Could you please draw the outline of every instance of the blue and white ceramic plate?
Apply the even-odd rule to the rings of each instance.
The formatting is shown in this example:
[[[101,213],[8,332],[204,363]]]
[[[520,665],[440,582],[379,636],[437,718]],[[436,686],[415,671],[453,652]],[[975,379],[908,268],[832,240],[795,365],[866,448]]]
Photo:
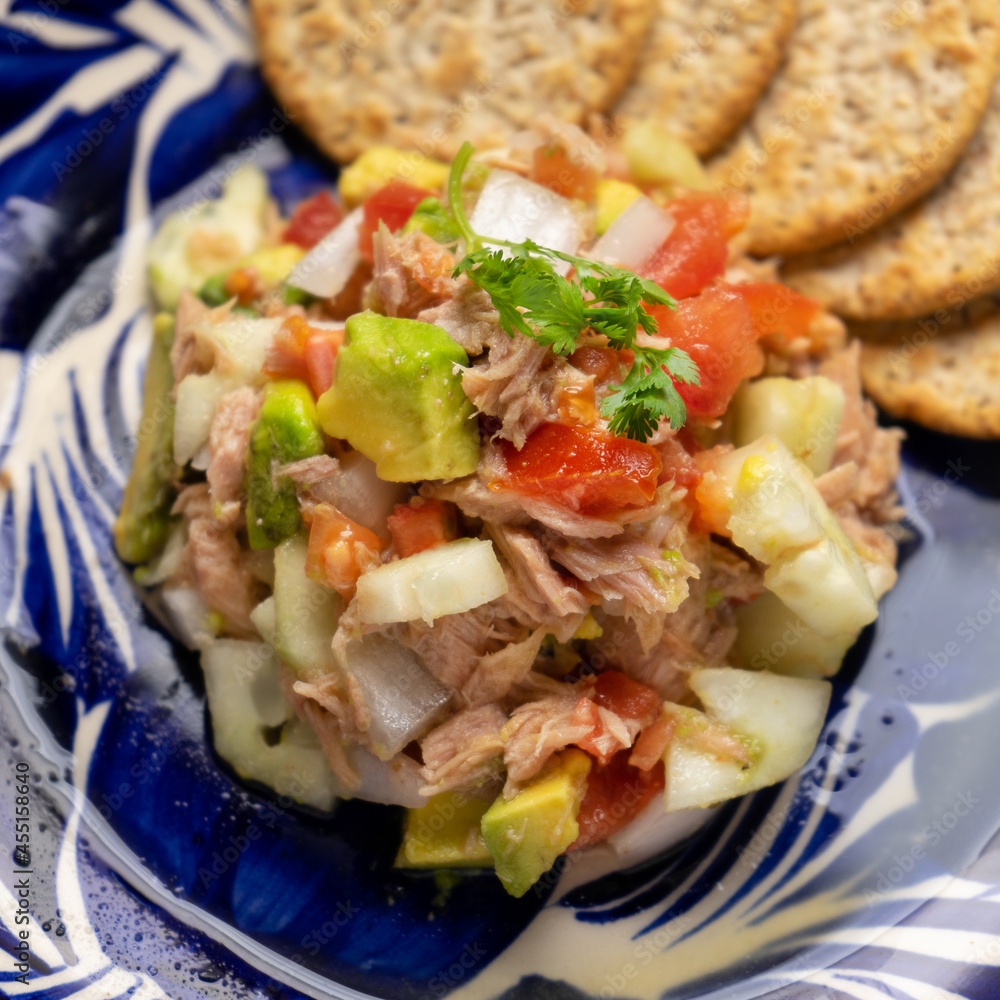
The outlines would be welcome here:
[[[688,841],[625,872],[570,867],[536,894],[513,901],[489,875],[467,875],[451,886],[392,868],[400,830],[398,811],[353,801],[322,817],[237,783],[210,751],[198,665],[150,622],[113,553],[109,529],[128,470],[150,324],[144,289],[144,249],[155,218],[180,201],[215,194],[237,159],[252,159],[268,171],[276,197],[289,204],[330,180],[329,168],[300,140],[257,76],[245,9],[234,0],[4,0],[0,5],[0,464],[0,725],[5,766],[0,817],[0,995],[44,998],[379,997],[393,1000],[614,997],[994,997],[1000,990],[1000,534],[1000,449],[913,432],[901,485],[910,513],[901,580],[840,678],[820,746],[798,778],[718,810]]]

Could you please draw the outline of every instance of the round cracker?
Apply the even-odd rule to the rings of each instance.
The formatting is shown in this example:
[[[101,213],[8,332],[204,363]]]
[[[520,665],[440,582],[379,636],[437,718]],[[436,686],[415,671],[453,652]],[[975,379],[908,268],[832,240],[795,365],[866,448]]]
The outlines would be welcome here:
[[[465,138],[484,149],[503,145],[513,133],[529,126],[535,115],[546,110],[565,122],[580,123],[592,112],[605,112],[612,106],[633,69],[656,8],[656,0],[510,0],[503,4],[481,0],[390,0],[381,7],[364,0],[252,0],[263,74],[294,120],[326,153],[345,163],[372,145],[383,143],[451,157]]]
[[[973,134],[985,109],[995,73],[1000,33],[1000,5],[991,0],[800,0],[798,21],[789,44],[788,57],[748,123],[711,169],[713,179],[722,190],[747,190],[753,199],[748,243],[755,254],[798,254],[856,238],[913,202],[948,172]]]
[[[915,322],[890,324],[878,339],[866,341],[862,346],[861,373],[866,392],[887,412],[897,418],[912,420],[939,432],[984,439],[1000,438],[1000,311],[990,302],[988,312],[970,319],[961,312],[945,313],[939,318],[928,318]],[[984,301],[974,305],[988,306]]]
[[[663,122],[701,157],[719,147],[747,117],[783,57],[787,41],[795,22],[796,0],[706,0],[698,5],[689,0],[659,0],[659,11],[635,76],[625,91],[614,114],[625,119],[651,119]]]
[[[828,308],[849,319],[872,320],[914,318],[955,307],[1000,288],[1000,81],[998,77],[980,127],[955,169],[925,199],[856,242],[788,261],[782,279],[795,289],[822,302]]]

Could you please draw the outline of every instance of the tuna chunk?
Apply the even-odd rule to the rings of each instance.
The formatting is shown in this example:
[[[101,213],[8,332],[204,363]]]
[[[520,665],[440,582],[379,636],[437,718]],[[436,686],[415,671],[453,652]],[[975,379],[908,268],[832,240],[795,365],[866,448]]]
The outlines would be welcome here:
[[[502,730],[507,720],[505,713],[494,703],[462,711],[424,737],[420,744],[424,765],[421,773],[426,783],[419,793],[429,796],[456,789],[475,791],[496,779],[502,768],[503,741]]]

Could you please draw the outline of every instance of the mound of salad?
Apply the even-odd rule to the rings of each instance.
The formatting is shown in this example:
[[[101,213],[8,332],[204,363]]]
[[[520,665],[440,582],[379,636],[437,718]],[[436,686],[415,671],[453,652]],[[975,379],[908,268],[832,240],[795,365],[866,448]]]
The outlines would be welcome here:
[[[284,220],[255,166],[233,171],[220,196],[167,217],[148,248],[156,317],[135,460],[115,532],[118,553],[178,637],[201,652],[215,750],[241,776],[324,811],[346,796],[406,807],[398,864],[410,868],[493,867],[510,894],[521,896],[565,853],[620,839],[633,819],[712,805],[784,779],[808,761],[826,717],[832,676],[894,581],[898,432],[880,429],[860,390],[856,351],[838,321],[773,279],[773,267],[741,256],[747,201],[711,193],[696,158],[666,133],[643,123],[609,143],[544,117],[503,150],[477,154],[466,144],[451,165],[392,148],[372,148]]]

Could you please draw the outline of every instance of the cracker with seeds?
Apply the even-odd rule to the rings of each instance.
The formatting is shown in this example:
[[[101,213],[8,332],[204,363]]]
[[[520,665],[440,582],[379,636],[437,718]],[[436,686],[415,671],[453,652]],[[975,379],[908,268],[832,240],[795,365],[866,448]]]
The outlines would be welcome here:
[[[998,77],[980,128],[952,173],[921,202],[854,243],[788,261],[781,279],[797,290],[822,302],[826,307],[849,319],[866,320],[914,318],[959,305],[1000,288],[1000,81]]]
[[[964,310],[944,311],[922,320],[869,325],[859,328],[868,338],[862,346],[861,371],[865,391],[892,417],[911,420],[939,432],[983,439],[1000,438],[1000,310],[994,302],[979,300]]]
[[[631,73],[656,9],[656,0],[434,0],[391,0],[379,5],[362,0],[251,0],[264,76],[299,126],[329,155],[346,163],[372,145],[385,143],[450,158],[465,138],[482,148],[499,147],[542,111],[571,123],[582,123],[590,113],[609,111]]]
[[[660,121],[702,157],[712,152],[748,117],[783,56],[795,20],[796,0],[706,0],[700,4],[686,0],[658,0],[659,11],[635,75],[615,110],[616,117]]]
[[[721,190],[746,190],[752,197],[749,246],[756,255],[805,253],[862,236],[930,190],[953,166],[977,128],[990,96],[1000,45],[1000,5],[994,0],[929,0],[905,5],[896,0],[800,0],[798,20],[789,43],[788,56],[752,117],[710,169],[713,179]]]

